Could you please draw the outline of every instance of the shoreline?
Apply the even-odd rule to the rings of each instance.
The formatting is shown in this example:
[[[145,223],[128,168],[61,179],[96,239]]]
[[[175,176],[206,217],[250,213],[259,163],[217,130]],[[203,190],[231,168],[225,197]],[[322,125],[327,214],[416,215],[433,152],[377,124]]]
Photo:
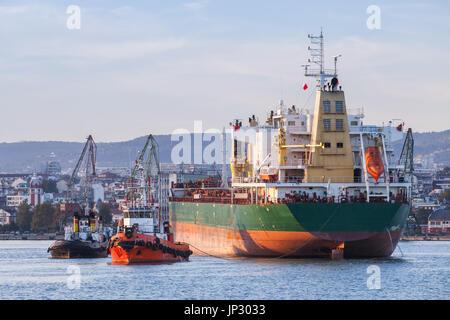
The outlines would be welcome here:
[[[10,240],[64,240],[64,235],[57,235],[54,233],[46,233],[44,234],[28,234],[16,235],[4,234],[0,234],[0,241],[3,240],[7,241]]]
[[[402,236],[400,239],[400,241],[450,241],[450,235],[445,235],[447,236]]]
[[[46,234],[34,234],[18,235],[0,234],[0,241],[17,240],[64,240],[64,235],[57,235],[54,233],[50,233]],[[399,241],[450,241],[450,234],[445,236],[402,236]]]

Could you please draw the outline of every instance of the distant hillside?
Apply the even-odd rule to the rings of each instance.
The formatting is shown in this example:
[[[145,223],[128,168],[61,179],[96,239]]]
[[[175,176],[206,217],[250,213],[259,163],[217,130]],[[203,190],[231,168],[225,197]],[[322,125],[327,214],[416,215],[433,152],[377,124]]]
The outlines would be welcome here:
[[[73,168],[80,155],[84,143],[64,142],[48,141],[50,142],[29,142],[7,143],[0,143],[0,172],[27,172],[40,171],[48,160],[51,152],[56,153],[56,159],[60,162],[63,169],[69,169]],[[138,152],[143,147],[146,137],[140,137],[129,141],[113,143],[98,143],[97,162],[97,166],[102,167],[130,167]],[[422,155],[433,154],[435,162],[440,162],[450,164],[450,130],[439,132],[413,133],[415,141],[415,156]],[[171,142],[170,135],[157,135],[155,137],[158,142],[160,149],[160,161],[168,163],[171,162],[171,149],[179,142]],[[399,141],[395,144],[396,156],[399,156],[402,147],[403,141]]]
[[[36,170],[40,171],[45,165],[50,158],[50,152],[55,153],[57,162],[59,161],[63,169],[73,168],[78,160],[85,143],[61,142],[48,141],[50,142],[29,142],[7,143],[0,143],[0,172],[31,172]],[[129,167],[132,162],[136,157],[137,153],[141,150],[145,142],[146,137],[140,137],[129,141],[113,143],[97,143],[97,166],[102,167]],[[171,143],[169,134],[156,136],[160,149],[160,162],[170,162]]]
[[[444,130],[446,131],[437,132],[413,133],[414,141],[414,156],[416,157],[420,155],[433,155],[434,162],[450,164],[450,130]],[[403,141],[398,141],[395,145],[395,149],[397,150],[396,155],[398,156],[400,153],[403,145]]]

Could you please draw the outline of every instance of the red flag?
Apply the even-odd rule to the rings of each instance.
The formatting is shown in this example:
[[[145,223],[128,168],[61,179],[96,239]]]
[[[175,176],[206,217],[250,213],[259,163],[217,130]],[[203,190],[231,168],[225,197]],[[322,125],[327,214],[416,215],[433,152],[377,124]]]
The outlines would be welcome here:
[[[303,90],[306,90],[308,87],[306,83],[305,83],[303,87]]]
[[[402,131],[403,125],[404,124],[401,124],[397,126],[397,130],[400,131]]]

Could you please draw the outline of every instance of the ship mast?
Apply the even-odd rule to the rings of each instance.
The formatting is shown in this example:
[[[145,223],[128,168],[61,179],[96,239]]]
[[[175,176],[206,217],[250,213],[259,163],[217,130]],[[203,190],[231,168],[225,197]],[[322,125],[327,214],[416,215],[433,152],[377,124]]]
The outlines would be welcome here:
[[[322,29],[320,35],[316,36],[311,34],[308,34],[311,44],[308,48],[311,58],[308,59],[308,63],[312,63],[316,65],[319,69],[309,69],[310,65],[302,65],[305,70],[305,77],[313,77],[317,79],[317,87],[322,88],[324,87],[327,78],[337,77],[337,72],[336,67],[337,59],[340,55],[334,57],[335,66],[335,70],[325,69],[324,60],[324,39]]]

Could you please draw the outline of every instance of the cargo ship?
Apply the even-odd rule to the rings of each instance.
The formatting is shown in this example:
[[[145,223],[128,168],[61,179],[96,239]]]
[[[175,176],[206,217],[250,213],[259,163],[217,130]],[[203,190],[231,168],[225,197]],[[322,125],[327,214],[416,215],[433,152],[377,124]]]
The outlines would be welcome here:
[[[168,199],[169,189],[168,176],[160,171],[158,144],[152,135],[149,135],[132,171],[127,187],[128,191],[125,204],[123,206],[124,217],[119,223],[117,234],[112,237],[108,245],[108,250],[111,254],[113,264],[136,264],[167,263],[183,261],[188,261],[192,252],[187,243],[175,242],[168,214]]]
[[[324,38],[321,31],[320,35],[309,35],[311,59],[305,67],[305,76],[316,80],[314,113],[292,106],[287,108],[282,100],[261,122],[255,115],[248,117],[248,125],[243,126],[241,119],[232,120],[230,156],[231,182],[226,176],[226,169],[222,173],[222,179],[172,184],[169,209],[176,240],[189,243],[195,253],[201,255],[286,258],[307,257],[352,258],[391,256],[396,247],[410,211],[414,142],[411,129],[405,130],[402,120],[391,120],[380,126],[363,124],[363,109],[351,110],[347,105],[336,67],[339,56],[334,56],[334,70],[324,69]],[[399,155],[394,154],[393,142],[403,140],[403,148]]]

